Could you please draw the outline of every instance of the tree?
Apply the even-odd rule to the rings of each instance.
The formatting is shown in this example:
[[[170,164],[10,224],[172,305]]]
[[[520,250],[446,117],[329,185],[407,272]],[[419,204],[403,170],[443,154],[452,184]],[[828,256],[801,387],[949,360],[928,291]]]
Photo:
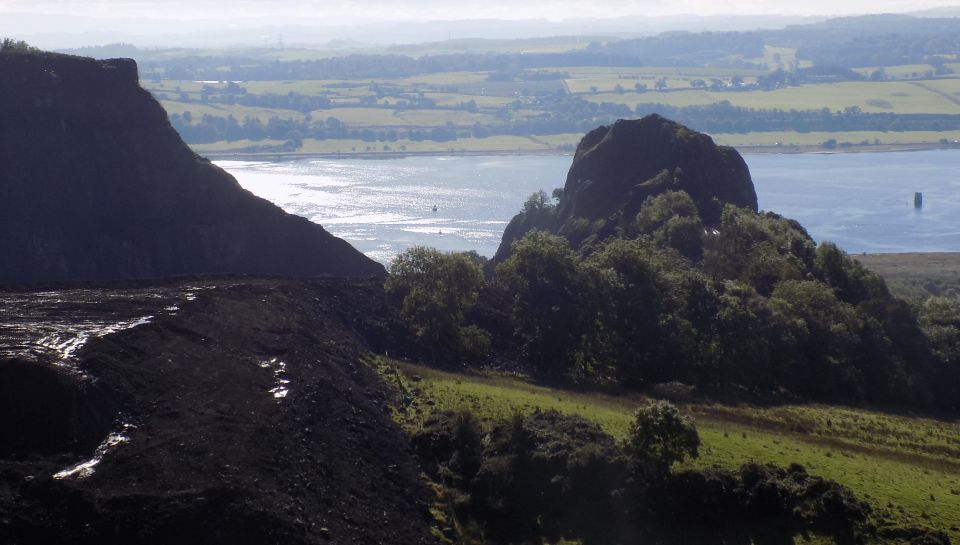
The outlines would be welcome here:
[[[702,256],[703,234],[703,226],[695,203],[686,192],[668,190],[656,196],[648,198],[642,205],[634,223],[635,229],[643,234],[651,234],[655,241],[663,245],[672,247],[684,255],[696,261]]]
[[[865,351],[860,341],[863,324],[855,307],[837,299],[834,290],[822,282],[810,280],[787,280],[778,284],[771,295],[771,303],[778,312],[782,313],[793,326],[791,334],[797,341],[797,348],[784,352],[797,359],[790,364],[787,388],[822,398],[841,398],[853,400],[863,397],[861,377],[853,364],[857,356]]]
[[[578,257],[565,239],[534,229],[513,245],[511,257],[497,267],[497,277],[513,295],[514,300],[512,318],[516,332],[522,341],[524,358],[542,374],[559,376],[571,370],[581,352],[582,338],[589,334],[589,326],[595,313],[590,310],[595,302],[588,287],[585,274]]]
[[[712,365],[715,376],[715,386],[722,390],[729,384],[738,384],[772,390],[778,386],[786,358],[774,352],[777,348],[790,350],[789,326],[784,324],[784,318],[773,309],[766,298],[760,296],[752,287],[736,281],[727,281],[722,284],[722,292],[718,298],[718,309],[713,323],[715,336],[711,347]]]
[[[11,53],[15,52],[19,53],[37,51],[37,48],[34,48],[24,41],[20,40],[14,40],[10,38],[4,38],[0,43],[0,53]]]
[[[674,463],[681,462],[688,457],[697,458],[699,454],[700,439],[694,421],[688,416],[682,415],[677,407],[667,401],[654,401],[636,410],[624,446],[624,451],[630,459],[636,475],[645,481],[658,480],[668,475],[671,467]]]
[[[543,189],[533,193],[528,197],[523,206],[522,212],[527,213],[535,213],[544,210],[553,206],[550,202],[550,198]]]
[[[716,280],[739,280],[752,286],[765,297],[770,294],[777,282],[787,279],[802,279],[812,270],[815,252],[813,241],[798,223],[771,213],[759,214],[727,204],[724,208],[718,235],[705,240],[704,257],[704,269]]]
[[[829,242],[823,242],[817,247],[814,264],[814,272],[816,276],[835,289],[839,299],[845,302],[856,305],[869,298],[888,298],[889,294],[883,281],[879,276],[869,271],[833,243]]]
[[[385,284],[386,291],[403,297],[402,314],[409,320],[417,336],[435,348],[460,351],[464,348],[464,339],[468,340],[473,350],[482,349],[482,338],[478,342],[477,335],[484,336],[477,328],[466,328],[462,326],[465,313],[476,303],[483,280],[481,269],[467,255],[444,253],[432,248],[415,246],[397,256],[391,264],[390,273]]]
[[[960,368],[960,300],[955,297],[934,296],[927,299],[921,308],[920,323],[932,349],[943,365],[956,369]]]
[[[601,330],[596,347],[604,353],[604,359],[613,363],[618,379],[629,386],[638,386],[655,376],[656,369],[652,369],[661,351],[665,334],[661,322],[668,305],[670,288],[658,269],[656,251],[649,243],[642,240],[615,239],[605,244],[589,258],[589,263],[605,273],[600,277],[605,281],[602,290],[598,290],[607,301],[600,316]]]

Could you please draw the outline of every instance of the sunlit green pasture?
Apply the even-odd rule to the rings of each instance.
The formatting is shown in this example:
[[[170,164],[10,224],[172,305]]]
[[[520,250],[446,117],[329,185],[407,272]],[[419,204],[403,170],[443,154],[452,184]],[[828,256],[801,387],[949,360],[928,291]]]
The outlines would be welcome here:
[[[882,112],[903,114],[920,113],[960,114],[960,105],[939,92],[960,92],[960,79],[928,81],[920,85],[913,82],[892,81],[876,82],[851,82],[808,84],[769,91],[743,91],[737,92],[694,89],[687,87],[665,92],[650,91],[643,93],[603,93],[584,95],[586,101],[622,103],[634,109],[637,104],[658,103],[676,106],[706,105],[726,101],[736,106],[758,109],[811,110],[826,108],[835,111],[855,106],[866,112]],[[923,86],[931,85],[936,91]]]
[[[879,518],[901,526],[927,526],[948,532],[955,541],[960,534],[960,423],[881,413],[867,410],[819,405],[792,405],[768,408],[693,403],[685,408],[695,416],[703,444],[700,458],[690,463],[692,467],[718,466],[735,468],[748,461],[784,465],[802,463],[810,473],[839,481],[873,504]],[[514,376],[469,376],[442,372],[420,366],[398,364],[401,386],[414,397],[403,421],[415,427],[427,413],[437,410],[468,409],[484,418],[497,419],[541,409],[581,415],[598,423],[605,431],[618,438],[624,438],[634,409],[645,400],[641,397],[571,392],[531,384]],[[396,382],[398,377],[387,371],[386,380]]]

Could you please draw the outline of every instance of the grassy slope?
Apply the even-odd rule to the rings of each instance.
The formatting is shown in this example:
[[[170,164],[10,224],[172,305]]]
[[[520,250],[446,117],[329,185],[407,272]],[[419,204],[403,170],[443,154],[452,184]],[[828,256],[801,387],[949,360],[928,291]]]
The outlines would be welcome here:
[[[763,408],[692,404],[686,409],[695,415],[703,444],[700,458],[690,465],[698,467],[709,466],[737,467],[746,461],[769,462],[783,465],[798,461],[812,473],[839,481],[870,502],[892,525],[927,526],[947,531],[953,540],[960,540],[960,423],[886,414],[866,410],[814,405]],[[634,408],[644,400],[639,397],[620,397],[564,391],[533,385],[516,378],[467,376],[446,373],[414,365],[399,364],[405,387],[415,394],[407,419],[413,426],[428,412],[440,409],[468,408],[486,418],[500,418],[540,408],[580,414],[595,421],[615,437],[624,437]]]

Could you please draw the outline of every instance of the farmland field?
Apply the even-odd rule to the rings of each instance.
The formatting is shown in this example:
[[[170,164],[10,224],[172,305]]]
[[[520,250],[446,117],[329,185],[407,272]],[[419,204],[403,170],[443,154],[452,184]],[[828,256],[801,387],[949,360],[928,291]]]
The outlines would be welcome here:
[[[836,111],[855,106],[866,112],[915,113],[928,113],[951,114],[960,113],[960,97],[948,98],[936,91],[953,94],[960,91],[960,79],[945,79],[932,82],[904,82],[900,81],[805,84],[801,86],[767,91],[763,90],[732,92],[700,90],[687,88],[660,92],[630,93],[619,94],[606,92],[597,93],[586,97],[590,101],[622,103],[632,108],[639,104],[658,103],[676,106],[705,105],[712,104],[725,100],[736,106],[758,109],[811,110],[826,108]]]
[[[613,120],[647,113],[655,103],[667,108],[685,108],[723,104],[755,110],[879,114],[960,116],[960,75],[951,73],[940,76],[929,76],[929,64],[886,67],[887,80],[806,83],[761,91],[754,83],[768,72],[754,67],[795,62],[792,49],[769,49],[748,68],[575,66],[523,69],[507,75],[481,71],[454,71],[395,78],[334,79],[219,82],[148,78],[142,84],[158,98],[168,114],[181,116],[178,129],[231,117],[245,127],[228,133],[206,130],[193,133],[198,150],[226,151],[247,148],[226,139],[291,141],[300,153],[328,153],[357,148],[355,141],[364,141],[361,151],[383,151],[384,139],[392,152],[402,145],[409,152],[449,150],[481,151],[477,144],[498,142],[494,136],[532,139],[536,142],[551,142],[567,151],[578,139],[566,137]],[[896,132],[886,132],[888,121],[858,131],[856,127],[808,127],[802,132],[781,130],[783,126],[763,130],[763,122],[752,122],[743,134],[723,134],[731,129],[713,130],[718,141],[736,146],[757,147],[784,145],[815,147],[831,139],[856,145],[867,141],[892,146],[925,146],[948,145],[960,135],[958,122],[952,119],[928,126],[895,124]],[[266,127],[272,119],[297,123],[297,129],[275,127],[268,132],[250,132],[244,122],[251,119]],[[340,132],[319,134],[313,132],[334,127]],[[691,127],[710,132],[693,120]],[[501,144],[487,151],[504,151]],[[385,131],[408,131],[387,136]],[[870,75],[869,67],[858,70]],[[524,145],[509,148],[525,150]]]

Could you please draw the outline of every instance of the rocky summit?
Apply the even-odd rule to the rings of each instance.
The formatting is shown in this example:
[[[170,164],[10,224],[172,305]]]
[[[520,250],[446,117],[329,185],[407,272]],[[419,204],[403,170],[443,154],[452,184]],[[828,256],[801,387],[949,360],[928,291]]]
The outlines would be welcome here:
[[[655,114],[634,120],[619,120],[611,125],[598,127],[584,136],[579,143],[556,209],[529,209],[512,219],[506,230],[495,260],[504,260],[509,253],[510,244],[535,227],[565,236],[576,244],[584,237],[584,226],[591,226],[601,239],[623,221],[632,219],[646,199],[668,190],[683,190],[692,198],[705,225],[718,224],[723,206],[729,204],[757,211],[757,197],[747,165],[734,148],[716,145],[710,137]],[[597,230],[598,221],[604,226]]]
[[[49,53],[19,52],[0,55],[0,227],[0,283],[22,283],[52,280],[89,280],[160,277],[206,273],[241,273],[307,276],[322,275],[384,275],[384,268],[306,218],[294,216],[243,189],[231,175],[195,154],[180,139],[159,103],[139,85],[137,65],[130,59],[97,60]]]

